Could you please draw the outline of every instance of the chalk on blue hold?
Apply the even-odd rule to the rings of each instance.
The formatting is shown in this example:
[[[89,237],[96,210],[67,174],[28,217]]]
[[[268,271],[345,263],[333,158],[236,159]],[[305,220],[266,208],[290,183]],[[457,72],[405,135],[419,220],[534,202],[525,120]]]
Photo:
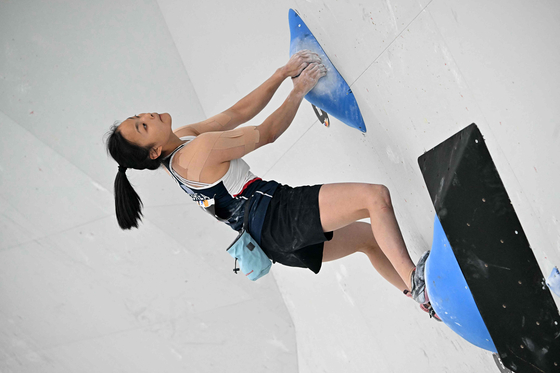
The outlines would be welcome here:
[[[292,9],[289,10],[289,21],[291,37],[290,46],[290,56],[299,51],[305,49],[310,50],[318,54],[327,70],[327,75],[319,80],[316,86],[305,97],[309,102],[348,125],[361,131],[366,132],[365,124],[359,108],[353,93],[349,86],[336,69],[314,36],[298,14]]]
[[[553,293],[558,296],[560,296],[560,272],[556,266],[552,271],[546,282],[548,286]]]

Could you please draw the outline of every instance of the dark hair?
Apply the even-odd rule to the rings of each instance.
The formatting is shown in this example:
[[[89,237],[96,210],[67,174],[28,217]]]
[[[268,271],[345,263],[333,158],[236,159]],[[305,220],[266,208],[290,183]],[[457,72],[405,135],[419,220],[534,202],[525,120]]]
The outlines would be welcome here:
[[[120,165],[114,183],[114,189],[116,216],[120,227],[124,229],[138,228],[138,224],[141,219],[142,214],[141,210],[143,205],[139,196],[130,183],[126,175],[126,169],[131,168],[139,170],[147,169],[154,170],[160,167],[163,158],[161,155],[155,159],[150,159],[150,154],[151,146],[143,147],[134,144],[125,139],[117,128],[122,122],[116,121],[107,134],[107,150],[115,161]]]

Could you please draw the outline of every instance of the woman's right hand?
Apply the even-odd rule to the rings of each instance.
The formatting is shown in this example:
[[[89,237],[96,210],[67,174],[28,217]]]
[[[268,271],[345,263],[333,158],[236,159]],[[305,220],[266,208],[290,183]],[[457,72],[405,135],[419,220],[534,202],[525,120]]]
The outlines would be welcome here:
[[[301,50],[300,52],[294,53],[288,62],[283,68],[287,77],[297,77],[309,64],[314,63],[321,63],[321,59],[317,53],[312,52],[309,50]]]
[[[304,69],[298,77],[292,79],[294,85],[294,89],[300,92],[305,95],[314,88],[318,81],[327,74],[327,70],[325,66],[321,63],[312,63]]]

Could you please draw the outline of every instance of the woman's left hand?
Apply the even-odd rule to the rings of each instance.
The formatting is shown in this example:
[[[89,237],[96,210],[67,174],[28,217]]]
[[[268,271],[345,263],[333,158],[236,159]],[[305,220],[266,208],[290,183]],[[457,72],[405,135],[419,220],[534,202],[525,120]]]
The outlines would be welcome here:
[[[283,68],[287,76],[292,77],[297,77],[309,64],[314,63],[321,64],[321,59],[317,53],[312,52],[308,50],[303,50],[294,54]]]

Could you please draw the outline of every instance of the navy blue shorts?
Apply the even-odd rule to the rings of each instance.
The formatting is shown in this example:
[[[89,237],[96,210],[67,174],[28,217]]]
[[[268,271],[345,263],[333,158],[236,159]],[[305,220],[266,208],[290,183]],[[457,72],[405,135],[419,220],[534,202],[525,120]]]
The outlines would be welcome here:
[[[319,272],[322,263],[324,242],[332,240],[333,232],[323,232],[320,218],[318,197],[321,185],[294,187],[280,184],[273,195],[267,210],[261,233],[261,247],[271,260],[288,266],[308,268],[315,273]]]

